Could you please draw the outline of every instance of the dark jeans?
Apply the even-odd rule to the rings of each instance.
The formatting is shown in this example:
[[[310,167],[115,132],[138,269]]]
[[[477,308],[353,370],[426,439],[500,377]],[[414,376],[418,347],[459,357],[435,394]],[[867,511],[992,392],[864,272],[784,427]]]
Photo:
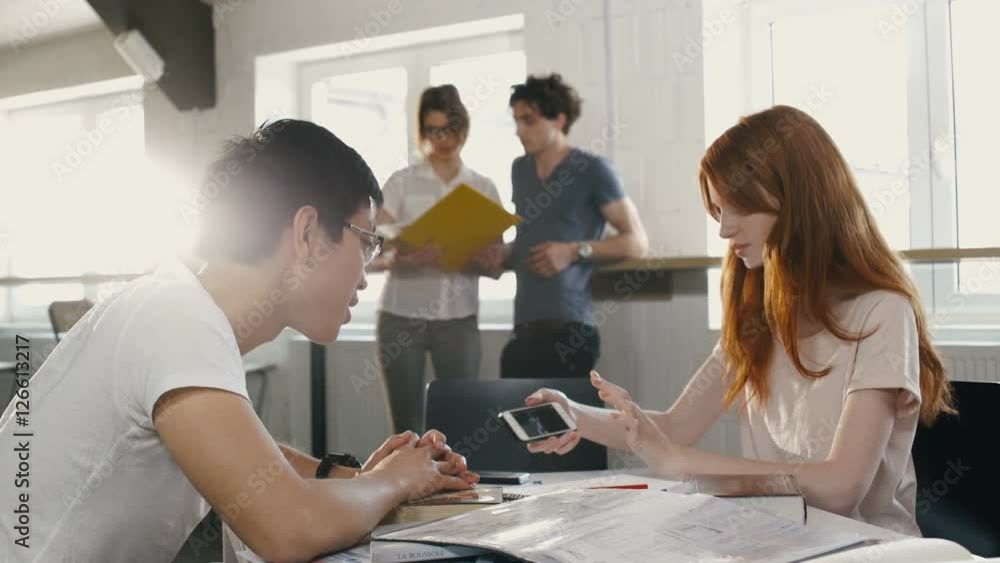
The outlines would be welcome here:
[[[578,322],[570,322],[562,323],[543,321],[516,325],[513,336],[502,351],[500,377],[505,378],[513,378],[588,377],[600,355],[600,338],[596,327]]]
[[[394,423],[394,431],[398,433],[410,430],[421,433],[424,425],[425,364],[427,355],[430,355],[436,379],[478,378],[481,354],[480,333],[476,316],[446,320],[427,320],[404,317],[383,312],[378,316],[377,329],[378,350],[384,362],[381,366]]]

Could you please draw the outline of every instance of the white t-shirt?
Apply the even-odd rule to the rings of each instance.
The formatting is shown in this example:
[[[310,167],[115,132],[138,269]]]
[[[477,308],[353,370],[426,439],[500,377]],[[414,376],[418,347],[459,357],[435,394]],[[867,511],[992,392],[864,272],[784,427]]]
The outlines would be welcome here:
[[[410,272],[391,271],[387,273],[387,279],[377,309],[399,316],[432,320],[456,319],[476,315],[479,307],[479,277],[456,273],[432,271]],[[384,203],[382,207],[398,221],[390,227],[392,231],[410,224],[463,182],[500,204],[499,194],[493,182],[463,165],[454,179],[446,183],[437,175],[428,161],[424,160],[396,172],[387,180],[383,188]]]
[[[209,507],[171,457],[152,424],[154,403],[167,391],[188,386],[223,389],[248,398],[241,356],[231,325],[194,275],[178,262],[168,263],[151,275],[137,279],[94,308],[74,326],[30,380],[30,426],[17,426],[12,402],[0,419],[0,470],[5,484],[0,489],[0,560],[13,563],[30,562],[45,563],[170,562]],[[30,514],[28,549],[17,545],[15,502],[19,493],[28,493]],[[10,479],[17,471],[18,460],[11,453],[23,440],[29,440],[30,488],[16,488]],[[33,432],[30,438],[14,437],[14,432]]]
[[[828,457],[847,397],[852,392],[867,389],[899,389],[895,419],[889,440],[869,489],[848,515],[852,518],[908,535],[921,536],[915,517],[916,479],[911,450],[919,417],[920,403],[918,337],[914,310],[904,296],[890,291],[872,291],[836,305],[833,312],[835,321],[849,333],[873,334],[860,342],[842,341],[826,330],[799,341],[801,359],[806,367],[813,370],[831,365],[832,371],[822,378],[808,378],[799,374],[783,346],[776,340],[772,355],[769,384],[769,399],[763,409],[756,400],[740,411],[742,448],[745,457],[780,462],[820,461]],[[724,356],[718,345],[713,355],[719,360]]]

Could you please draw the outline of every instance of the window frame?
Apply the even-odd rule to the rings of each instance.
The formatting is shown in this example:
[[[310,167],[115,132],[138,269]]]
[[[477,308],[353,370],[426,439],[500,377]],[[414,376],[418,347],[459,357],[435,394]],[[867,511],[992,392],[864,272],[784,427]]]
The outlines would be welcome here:
[[[98,129],[100,116],[111,110],[115,101],[125,96],[136,96],[138,107],[144,111],[145,88],[141,77],[132,76],[123,78],[91,83],[63,89],[33,93],[0,100],[0,126],[12,125],[15,119],[12,114],[43,112],[47,114],[78,115],[82,116],[81,128],[86,132]],[[48,306],[26,306],[15,298],[16,289],[32,285],[69,284],[79,285],[81,292],[80,298],[96,299],[102,287],[110,283],[120,285],[119,279],[131,279],[145,272],[99,271],[79,272],[75,274],[58,274],[54,276],[23,276],[16,273],[17,263],[16,257],[9,255],[2,269],[0,289],[0,326],[35,327],[48,327]]]
[[[906,165],[911,199],[910,218],[910,248],[957,248],[957,222],[955,140],[950,8],[954,0],[926,0],[896,31],[907,34],[908,64],[907,100],[908,106],[908,159]],[[890,6],[899,4],[891,0],[762,0],[751,3],[748,8],[749,107],[758,110],[773,106],[772,25],[779,19],[791,16],[805,16],[877,5]],[[967,332],[968,325],[1000,325],[1000,295],[971,295],[960,293],[958,263],[912,264],[911,273],[928,309],[933,312],[931,325],[942,335],[950,330]],[[925,173],[914,174],[911,167],[916,157],[928,158]]]
[[[525,51],[524,28],[506,30],[440,41],[431,41],[373,52],[307,62],[297,65],[296,73],[298,106],[304,119],[311,119],[311,89],[313,84],[327,77],[402,67],[407,71],[407,89],[405,104],[407,115],[407,158],[417,152],[416,110],[418,106],[420,93],[430,85],[430,72],[432,67],[444,62],[511,51]],[[479,324],[510,326],[513,321],[513,300],[480,297]],[[355,325],[374,325],[377,312],[377,300],[360,302],[354,310]],[[505,206],[512,207],[511,201],[501,201]],[[502,276],[514,276],[510,271]]]

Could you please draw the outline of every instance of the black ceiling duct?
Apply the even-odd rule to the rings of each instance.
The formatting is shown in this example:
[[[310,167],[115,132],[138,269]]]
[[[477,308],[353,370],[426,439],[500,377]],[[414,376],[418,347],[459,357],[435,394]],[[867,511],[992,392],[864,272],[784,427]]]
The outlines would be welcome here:
[[[215,45],[211,6],[199,0],[87,0],[108,28],[116,36],[128,30],[138,30],[164,61],[164,74],[156,84],[179,110],[214,107],[216,101],[215,68]]]

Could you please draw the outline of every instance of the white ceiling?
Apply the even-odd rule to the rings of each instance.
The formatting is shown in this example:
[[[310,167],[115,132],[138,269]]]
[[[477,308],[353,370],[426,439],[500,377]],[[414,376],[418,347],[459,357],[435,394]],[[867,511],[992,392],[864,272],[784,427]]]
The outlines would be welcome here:
[[[6,50],[16,45],[20,46],[102,25],[99,17],[86,0],[0,0],[0,50]]]

